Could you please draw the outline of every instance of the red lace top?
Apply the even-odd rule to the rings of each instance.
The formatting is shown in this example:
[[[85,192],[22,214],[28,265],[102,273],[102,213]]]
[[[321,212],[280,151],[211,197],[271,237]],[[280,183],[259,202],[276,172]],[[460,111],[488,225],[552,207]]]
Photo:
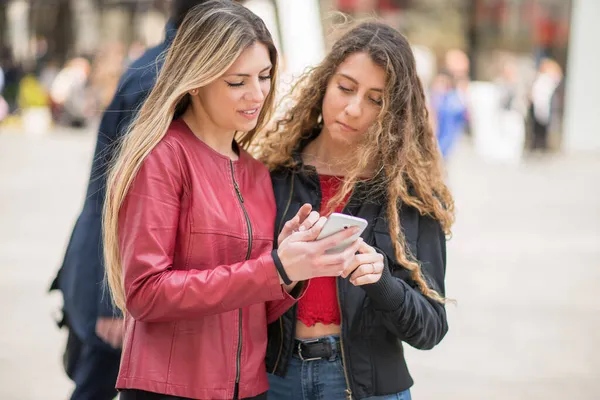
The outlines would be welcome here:
[[[340,313],[336,287],[336,277],[320,277],[311,279],[311,282],[303,297],[298,302],[297,318],[307,326],[313,326],[317,323],[341,325]],[[320,175],[320,182],[322,194],[321,206],[321,210],[325,210],[330,199],[335,196],[340,188],[342,182],[340,177],[324,175]],[[333,211],[341,212],[349,198],[347,198]]]

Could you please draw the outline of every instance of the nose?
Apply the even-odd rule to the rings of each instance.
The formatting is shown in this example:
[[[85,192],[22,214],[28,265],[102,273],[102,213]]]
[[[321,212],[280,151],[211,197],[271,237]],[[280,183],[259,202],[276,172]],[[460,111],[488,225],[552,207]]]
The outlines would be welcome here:
[[[352,98],[351,98],[345,108],[345,112],[348,116],[357,118],[361,116],[362,112],[361,105],[361,100],[356,96]]]
[[[264,92],[260,81],[258,79],[251,83],[253,84],[248,85],[249,88],[245,96],[246,100],[256,103],[262,103],[265,99],[266,95]]]

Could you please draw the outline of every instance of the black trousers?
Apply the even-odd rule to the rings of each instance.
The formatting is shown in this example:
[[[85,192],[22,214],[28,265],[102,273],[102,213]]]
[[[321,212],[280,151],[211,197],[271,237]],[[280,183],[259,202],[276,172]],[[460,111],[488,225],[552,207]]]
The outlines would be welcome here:
[[[150,392],[139,390],[123,390],[120,394],[119,400],[191,400],[182,397],[172,396]],[[267,395],[268,394],[264,393],[257,396],[250,398],[242,399],[245,400],[267,400]]]
[[[70,400],[112,400],[117,394],[115,387],[119,369],[120,361],[120,353],[117,351],[106,350],[97,346],[91,346],[82,342],[72,331],[70,331],[65,356],[65,368],[69,376],[74,382],[76,386],[74,391],[71,396]]]

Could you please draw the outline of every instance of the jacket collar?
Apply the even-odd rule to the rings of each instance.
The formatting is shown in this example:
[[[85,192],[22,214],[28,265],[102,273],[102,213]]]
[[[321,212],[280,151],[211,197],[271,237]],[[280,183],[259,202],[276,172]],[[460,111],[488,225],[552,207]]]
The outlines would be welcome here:
[[[296,165],[298,170],[307,170],[316,173],[316,169],[312,166],[308,165],[304,165],[302,158],[302,153],[308,144],[318,137],[321,133],[322,127],[321,125],[317,125],[310,130],[303,134],[301,140],[297,144],[292,153],[292,158]]]

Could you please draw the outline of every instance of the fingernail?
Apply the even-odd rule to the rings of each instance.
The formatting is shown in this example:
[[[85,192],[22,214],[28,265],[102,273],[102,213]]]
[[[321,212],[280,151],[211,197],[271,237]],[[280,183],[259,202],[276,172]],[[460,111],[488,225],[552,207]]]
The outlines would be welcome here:
[[[299,231],[302,232],[306,230],[307,229],[303,226],[300,226]]]

